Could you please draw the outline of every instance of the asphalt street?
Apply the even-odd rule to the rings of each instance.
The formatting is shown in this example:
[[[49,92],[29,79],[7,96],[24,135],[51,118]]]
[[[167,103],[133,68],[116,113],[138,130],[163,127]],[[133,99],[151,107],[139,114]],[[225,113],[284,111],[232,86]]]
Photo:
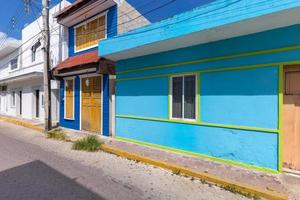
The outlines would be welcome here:
[[[94,153],[80,152],[71,150],[71,144],[47,139],[42,134],[25,128],[0,121],[0,200],[88,200],[95,199],[124,200],[147,199],[228,199],[245,199],[245,197],[226,191],[215,186],[205,184],[187,177],[178,176],[164,170],[131,161],[112,155],[101,152]]]

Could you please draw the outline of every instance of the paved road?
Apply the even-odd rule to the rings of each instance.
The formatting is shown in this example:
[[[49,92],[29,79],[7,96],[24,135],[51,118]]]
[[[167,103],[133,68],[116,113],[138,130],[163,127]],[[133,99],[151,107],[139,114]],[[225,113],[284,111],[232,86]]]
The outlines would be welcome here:
[[[0,121],[0,199],[11,200],[77,200],[106,199],[110,200],[159,199],[226,199],[234,200],[246,198],[207,184],[204,184],[197,180],[175,175],[167,171],[131,161],[112,155],[101,152],[91,153],[74,151],[70,149],[71,144],[47,139],[41,134],[25,128],[13,125]]]

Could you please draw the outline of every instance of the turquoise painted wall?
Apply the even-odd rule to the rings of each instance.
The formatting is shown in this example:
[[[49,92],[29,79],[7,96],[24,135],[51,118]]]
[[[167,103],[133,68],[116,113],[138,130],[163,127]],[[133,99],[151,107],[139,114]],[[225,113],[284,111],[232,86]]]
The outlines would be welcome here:
[[[154,23],[124,34],[118,37],[114,37],[104,41],[101,41],[101,46],[99,51],[101,56],[105,56],[111,54],[120,52],[142,46],[160,42],[161,41],[188,35],[192,33],[212,29],[233,23],[240,22],[255,18],[275,13],[282,12],[300,7],[300,0],[285,0],[281,1],[277,0],[216,0],[187,12],[180,14],[157,23]],[[282,36],[278,38],[285,40]]]
[[[171,123],[143,120],[128,119],[122,118],[117,118],[116,122],[117,126],[117,136],[170,147],[174,148],[207,155],[228,160],[231,160],[272,169],[277,169],[277,142],[278,144],[277,134],[273,134],[267,133],[220,128],[200,126],[185,124]]]
[[[132,70],[152,66],[188,61],[200,59],[214,58],[220,56],[225,56],[258,51],[280,48],[300,45],[300,38],[298,35],[300,32],[300,25],[296,25],[287,27],[249,35],[234,38],[190,47],[157,54],[119,61],[117,67],[117,72],[119,73],[126,70]],[[234,67],[249,65],[261,64],[275,62],[282,62],[299,59],[300,48],[293,50],[274,53],[270,54],[258,55],[221,60],[194,64],[177,67],[171,67],[162,69],[158,69],[160,74],[169,73],[174,73],[182,71],[182,67],[187,71],[203,70],[210,69]],[[117,78],[128,78],[138,76],[147,76],[157,74],[158,70],[148,70],[129,74],[119,74]]]
[[[210,123],[257,127],[263,128],[278,129],[278,67],[269,67],[267,68],[262,68],[243,70],[229,71],[225,71],[209,73],[201,73],[200,78],[201,82],[200,87],[200,95],[201,121]]]
[[[127,70],[138,69],[147,67],[214,57],[228,55],[300,45],[300,25],[293,26],[231,39],[147,56],[117,62],[116,111],[117,116],[116,125],[116,135],[122,137],[160,145],[210,156],[275,170],[279,169],[278,161],[279,149],[278,134],[259,130],[264,128],[277,130],[279,121],[278,116],[278,88],[279,62],[300,61],[300,50],[291,50],[212,61],[141,71],[123,73]],[[182,123],[174,123],[151,120],[132,119],[122,115],[149,118],[157,118],[163,120],[168,120],[168,85],[169,75],[175,73],[187,73],[213,69],[224,69],[234,67],[249,66],[269,63],[273,64],[259,68],[200,73],[200,110],[201,122],[228,125],[250,127],[256,130],[243,130],[236,128],[211,127],[204,125],[194,125]]]
[[[168,106],[168,80],[167,76],[162,78],[156,78],[155,80],[149,79],[143,79],[139,80],[127,81],[120,83],[118,83],[117,88],[117,98],[116,109],[118,113],[125,115],[129,115],[149,117],[168,118],[168,112],[165,111]]]

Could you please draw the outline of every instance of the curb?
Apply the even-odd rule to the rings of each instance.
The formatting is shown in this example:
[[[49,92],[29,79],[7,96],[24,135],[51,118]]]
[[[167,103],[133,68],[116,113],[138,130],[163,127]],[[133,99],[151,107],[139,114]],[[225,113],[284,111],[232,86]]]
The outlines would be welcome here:
[[[228,180],[220,178],[214,175],[197,171],[184,167],[169,163],[154,159],[147,157],[142,156],[115,148],[107,145],[102,145],[100,149],[108,153],[114,154],[127,159],[138,161],[165,169],[170,170],[174,173],[198,178],[206,182],[211,183],[228,190],[245,195],[245,196],[260,197],[267,199],[274,200],[286,200],[288,199],[287,195],[273,191],[269,191],[269,190],[256,187],[249,185]]]
[[[44,132],[44,129],[42,127],[36,126],[29,122],[25,122],[20,120],[9,118],[4,117],[0,117],[0,120],[11,123],[17,125],[32,129],[39,132]]]
[[[118,156],[132,160],[138,161],[155,166],[172,171],[173,173],[178,174],[199,178],[201,180],[205,182],[211,183],[223,188],[229,190],[233,192],[242,194],[246,196],[255,197],[261,197],[266,199],[275,200],[288,200],[288,196],[284,194],[269,190],[256,187],[249,185],[228,180],[220,178],[214,175],[197,171],[188,168],[173,164],[158,160],[132,153],[116,148],[103,144],[100,149],[108,153],[114,154]],[[29,122],[25,122],[20,120],[9,118],[4,117],[0,117],[0,120],[8,122],[17,125],[32,129],[39,132],[44,132],[44,128],[36,126]]]

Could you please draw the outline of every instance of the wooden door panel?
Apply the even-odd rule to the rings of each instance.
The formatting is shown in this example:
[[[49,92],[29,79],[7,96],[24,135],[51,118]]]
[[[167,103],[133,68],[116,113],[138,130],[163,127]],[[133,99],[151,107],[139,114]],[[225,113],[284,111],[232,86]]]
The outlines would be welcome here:
[[[94,132],[100,132],[101,128],[101,114],[102,110],[101,103],[102,102],[101,95],[101,89],[102,87],[101,82],[101,77],[88,77],[90,78],[83,78],[82,81],[82,112],[82,129]],[[86,83],[87,79],[88,79],[89,84],[87,87]]]

